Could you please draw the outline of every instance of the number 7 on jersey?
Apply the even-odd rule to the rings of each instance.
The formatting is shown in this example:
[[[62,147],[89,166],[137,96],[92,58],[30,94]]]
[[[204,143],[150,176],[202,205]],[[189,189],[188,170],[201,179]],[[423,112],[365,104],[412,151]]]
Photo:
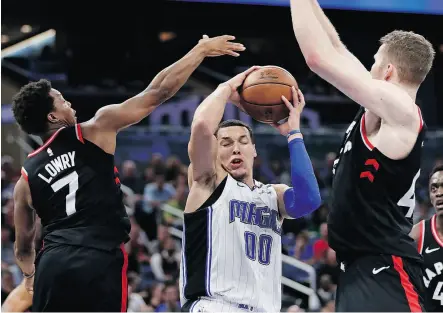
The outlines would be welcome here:
[[[76,171],[74,171],[68,175],[58,180],[54,183],[51,186],[55,193],[56,192],[58,191],[62,188],[68,185],[69,183],[69,191],[67,196],[66,197],[66,212],[68,216],[71,215],[76,212],[75,202],[76,200],[76,192],[78,189],[79,184],[78,183],[78,175]]]

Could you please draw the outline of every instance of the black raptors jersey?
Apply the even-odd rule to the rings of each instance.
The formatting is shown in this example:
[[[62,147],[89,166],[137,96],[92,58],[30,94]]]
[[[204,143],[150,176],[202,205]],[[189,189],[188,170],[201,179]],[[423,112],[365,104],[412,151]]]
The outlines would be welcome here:
[[[421,117],[420,129],[416,143],[408,156],[401,160],[391,160],[370,143],[366,134],[365,125],[365,109],[361,107],[356,117],[347,130],[340,150],[338,159],[334,162],[333,172],[334,172],[329,215],[328,220],[328,232],[329,244],[337,253],[337,257],[343,261],[353,259],[363,255],[372,255],[385,254],[421,260],[413,239],[408,236],[413,226],[412,216],[415,205],[415,183],[420,174],[421,152],[425,131]]]
[[[22,170],[22,174],[29,183],[34,208],[41,219],[44,241],[83,246],[109,250],[116,248],[122,243],[129,240],[130,223],[125,208],[117,170],[114,166],[114,157],[82,137],[80,124],[71,127],[61,128],[56,132],[36,151],[28,155]]]
[[[443,312],[443,240],[438,236],[436,224],[437,220],[437,215],[434,215],[431,219],[420,222],[420,235],[418,241],[418,250],[423,256],[425,269],[423,279],[426,290],[425,298],[426,310],[430,312]]]

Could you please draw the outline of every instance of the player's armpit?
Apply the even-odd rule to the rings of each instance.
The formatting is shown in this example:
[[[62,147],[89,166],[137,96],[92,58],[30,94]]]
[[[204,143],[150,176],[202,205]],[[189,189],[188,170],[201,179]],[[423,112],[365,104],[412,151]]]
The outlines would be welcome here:
[[[2,312],[24,312],[30,308],[32,304],[32,299],[33,295],[28,292],[25,287],[24,281],[16,287],[8,296],[4,302],[1,308]]]
[[[423,220],[418,223],[414,225],[409,235],[412,238],[416,241],[417,245],[417,249],[419,253],[422,253],[423,244],[424,232],[424,220]]]
[[[24,273],[29,275],[34,272],[35,248],[34,240],[36,233],[36,214],[32,207],[32,200],[29,186],[27,181],[22,176],[18,181],[14,189],[14,208],[15,240],[15,255],[19,266]]]
[[[410,125],[416,121],[418,126],[419,120],[415,104],[409,95],[398,87],[391,83],[381,80],[373,79],[368,71],[360,67],[355,65],[355,62],[335,51],[327,55],[315,53],[307,57],[307,63],[311,70],[330,83],[346,95],[381,118],[390,125]]]
[[[284,199],[284,194],[286,190],[290,189],[290,187],[284,184],[274,184],[273,187],[276,192],[277,196],[277,201],[279,212],[281,217],[290,219],[293,218],[289,216],[286,210]]]

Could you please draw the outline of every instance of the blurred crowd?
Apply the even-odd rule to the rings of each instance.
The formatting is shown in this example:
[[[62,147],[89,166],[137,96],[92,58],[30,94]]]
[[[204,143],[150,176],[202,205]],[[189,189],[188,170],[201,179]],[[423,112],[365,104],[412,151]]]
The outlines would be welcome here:
[[[129,295],[128,312],[180,312],[178,282],[180,261],[181,243],[179,236],[182,229],[182,220],[177,212],[183,211],[189,191],[187,177],[188,166],[174,156],[165,158],[158,154],[153,154],[146,164],[137,164],[130,159],[119,164],[120,178],[125,196],[125,204],[132,223],[131,240],[125,245],[129,255],[128,266]],[[314,267],[316,272],[317,312],[335,312],[335,291],[339,272],[334,251],[329,248],[327,239],[328,233],[327,224],[328,206],[324,205],[311,215],[298,220],[286,220],[283,225],[282,241],[284,253]],[[15,286],[22,281],[21,271],[16,264],[13,250],[14,236],[13,209],[13,188],[20,174],[19,169],[13,166],[14,160],[8,156],[3,156],[1,168],[2,179],[1,188],[2,220],[1,231],[1,280],[2,303]],[[267,183],[280,182],[290,184],[289,168],[282,162],[277,160],[269,160],[270,167],[263,168],[258,159],[253,169],[255,179]],[[332,165],[335,158],[335,153],[328,153],[322,162],[314,165],[317,178],[323,198],[327,200],[332,180]],[[283,301],[282,310],[289,312],[300,312],[312,310],[313,306],[305,295],[285,287],[283,291]],[[417,186],[417,204],[414,218],[416,222],[431,215],[433,210],[427,198],[427,175]],[[284,263],[283,268],[284,276],[310,287],[308,272]],[[41,237],[36,239],[36,250],[40,249]],[[166,212],[160,208],[166,206],[171,209]]]

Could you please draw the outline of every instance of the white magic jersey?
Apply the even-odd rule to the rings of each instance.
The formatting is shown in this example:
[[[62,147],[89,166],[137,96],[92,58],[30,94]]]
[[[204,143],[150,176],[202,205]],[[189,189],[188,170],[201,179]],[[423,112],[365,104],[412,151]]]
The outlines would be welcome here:
[[[276,192],[271,185],[266,185],[256,182],[256,186],[252,191],[247,185],[237,181],[228,175],[226,179],[219,185],[207,201],[196,212],[184,214],[184,229],[182,257],[180,276],[180,284],[181,304],[210,300],[227,304],[221,311],[230,310],[234,307],[251,311],[279,312],[281,305],[281,278],[282,272],[281,249],[281,221],[279,217]]]

